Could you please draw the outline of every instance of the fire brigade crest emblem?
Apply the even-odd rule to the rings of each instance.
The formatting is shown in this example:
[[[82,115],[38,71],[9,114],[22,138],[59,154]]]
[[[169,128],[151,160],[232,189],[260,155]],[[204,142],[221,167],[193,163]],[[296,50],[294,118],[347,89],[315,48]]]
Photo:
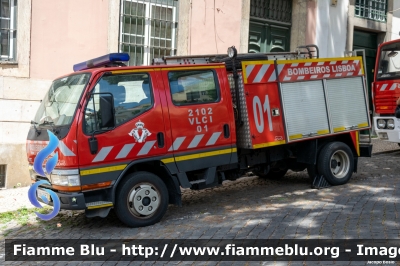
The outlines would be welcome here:
[[[144,128],[145,124],[139,120],[136,124],[135,123],[136,128],[132,129],[130,133],[129,131],[129,135],[135,138],[135,140],[139,143],[143,143],[147,137],[151,135],[151,133],[148,129]]]

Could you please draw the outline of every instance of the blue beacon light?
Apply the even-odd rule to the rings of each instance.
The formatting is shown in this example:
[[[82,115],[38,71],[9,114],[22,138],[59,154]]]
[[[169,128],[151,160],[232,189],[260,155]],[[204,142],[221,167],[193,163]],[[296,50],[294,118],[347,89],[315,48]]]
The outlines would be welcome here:
[[[125,53],[111,53],[106,55],[92,59],[91,59],[87,61],[76,64],[73,67],[74,72],[97,67],[105,66],[105,65],[117,62],[124,62],[129,61],[130,57],[129,54]]]

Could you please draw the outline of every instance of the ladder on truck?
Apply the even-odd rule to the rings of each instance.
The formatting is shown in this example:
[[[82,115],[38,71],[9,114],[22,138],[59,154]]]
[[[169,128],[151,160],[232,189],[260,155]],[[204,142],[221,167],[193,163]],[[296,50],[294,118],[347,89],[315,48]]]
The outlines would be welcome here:
[[[259,53],[254,53],[238,54],[236,59],[237,61],[244,60],[289,60],[302,59],[319,58],[319,48],[315,45],[306,45],[297,47],[296,51],[290,52],[281,52]],[[230,61],[228,54],[215,54],[213,55],[198,55],[176,56],[165,56],[161,58],[154,58],[151,65],[186,65],[201,64],[218,63]]]

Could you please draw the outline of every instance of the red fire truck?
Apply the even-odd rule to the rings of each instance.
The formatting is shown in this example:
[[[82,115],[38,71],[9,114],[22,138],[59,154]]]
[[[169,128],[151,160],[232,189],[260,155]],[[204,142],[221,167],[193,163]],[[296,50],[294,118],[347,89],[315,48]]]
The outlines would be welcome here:
[[[295,52],[259,54],[237,54],[235,47],[229,47],[227,55],[167,57],[154,61],[152,66],[125,67],[121,62],[129,60],[128,54],[111,54],[74,65],[74,73],[56,79],[42,101],[27,138],[28,161],[32,165],[38,152],[49,143],[48,129],[58,137],[58,162],[51,174],[40,176],[30,167],[32,182],[47,180],[51,185],[39,187],[41,198],[46,187],[57,193],[61,203],[61,210],[86,210],[86,215],[105,217],[112,207],[121,221],[132,227],[151,225],[161,220],[169,204],[181,205],[181,188],[202,189],[220,185],[225,180],[234,180],[251,171],[262,177],[282,178],[289,169],[296,171],[308,170],[310,177],[322,176],[332,185],[346,184],[357,169],[358,156],[371,156],[371,144],[360,144],[358,131],[370,128],[363,67],[361,57],[333,58],[318,59],[318,48],[312,45],[301,47]]]
[[[374,116],[374,128],[380,139],[392,142],[400,143],[400,120],[394,117],[394,113],[396,106],[396,101],[400,96],[400,40],[398,39],[393,41],[382,43],[378,48],[377,57],[374,74],[373,91],[373,99],[375,115]]]

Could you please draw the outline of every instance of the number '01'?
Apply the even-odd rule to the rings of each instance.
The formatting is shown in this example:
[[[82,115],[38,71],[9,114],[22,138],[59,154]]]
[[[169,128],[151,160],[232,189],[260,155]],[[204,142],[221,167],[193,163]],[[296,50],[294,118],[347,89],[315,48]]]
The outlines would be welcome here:
[[[257,130],[260,134],[264,132],[264,113],[267,112],[268,118],[269,130],[273,132],[273,127],[272,123],[269,99],[268,95],[265,95],[265,100],[263,106],[260,99],[257,95],[253,99],[253,111],[254,119]]]

